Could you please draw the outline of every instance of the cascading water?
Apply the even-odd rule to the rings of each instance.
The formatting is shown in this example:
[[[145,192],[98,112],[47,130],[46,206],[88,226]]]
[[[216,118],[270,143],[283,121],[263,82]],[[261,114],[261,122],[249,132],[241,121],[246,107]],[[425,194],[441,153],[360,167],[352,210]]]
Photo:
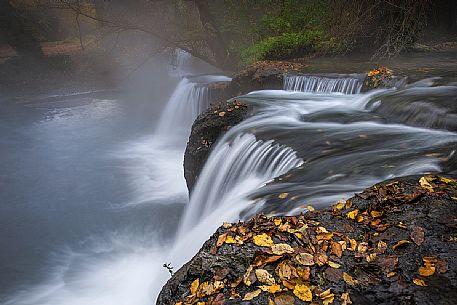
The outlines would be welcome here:
[[[228,131],[214,147],[200,175],[181,221],[175,216],[186,203],[186,191],[182,170],[182,157],[191,123],[206,102],[205,84],[211,81],[203,78],[186,78],[181,81],[169,102],[154,136],[128,142],[120,154],[127,164],[127,173],[136,197],[132,201],[150,204],[127,206],[118,212],[133,214],[132,223],[140,217],[149,217],[155,213],[147,209],[166,203],[177,208],[160,215],[159,220],[165,223],[181,223],[174,240],[162,238],[162,229],[150,230],[146,227],[95,236],[90,250],[70,251],[49,281],[11,297],[3,304],[14,305],[151,305],[169,276],[162,264],[170,261],[175,270],[189,259],[222,222],[248,218],[257,212],[286,215],[301,212],[306,205],[323,206],[349,195],[379,181],[396,176],[442,171],[444,162],[455,154],[457,147],[457,133],[442,129],[427,129],[429,123],[421,121],[394,123],[389,118],[390,100],[414,97],[414,101],[432,99],[441,94],[445,100],[456,93],[457,86],[433,87],[426,83],[417,88],[382,90],[360,94],[360,82],[342,77],[328,78],[299,76],[286,78],[284,90],[265,90],[251,93],[236,99],[256,105],[257,113]],[[287,192],[291,195],[285,200],[274,202],[279,192]],[[227,80],[215,77],[212,81]],[[388,109],[380,113],[381,106]]]
[[[360,78],[348,76],[346,77],[333,77],[335,78],[309,75],[288,75],[284,77],[284,90],[289,91],[314,92],[321,93],[335,93],[354,94],[359,93],[362,87],[362,82]]]

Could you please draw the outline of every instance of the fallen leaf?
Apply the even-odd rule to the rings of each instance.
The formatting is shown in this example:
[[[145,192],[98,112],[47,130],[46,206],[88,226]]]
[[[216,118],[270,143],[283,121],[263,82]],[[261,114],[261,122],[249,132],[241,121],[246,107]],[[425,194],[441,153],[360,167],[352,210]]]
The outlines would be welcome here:
[[[275,270],[276,273],[281,280],[281,281],[286,280],[290,280],[294,278],[297,278],[298,276],[296,268],[291,265],[288,261],[281,261],[283,262],[279,263]]]
[[[309,287],[305,285],[296,285],[293,291],[293,294],[299,298],[300,300],[308,302],[312,301],[312,293]]]
[[[426,177],[421,177],[419,181],[421,187],[425,189],[429,192],[434,192],[434,190],[431,184],[428,182]]]
[[[264,284],[271,285],[276,284],[274,277],[266,270],[264,269],[256,269],[255,272],[256,278],[257,276],[258,281]]]
[[[262,291],[259,289],[255,290],[256,291],[246,293],[243,299],[243,301],[248,301],[253,299],[259,296]]]
[[[317,265],[322,266],[326,264],[328,260],[328,256],[327,256],[326,252],[321,249],[319,249],[319,250],[314,256],[314,261],[315,261]]]
[[[327,279],[332,282],[337,283],[343,279],[343,272],[341,269],[327,268],[325,272],[326,276]]]
[[[360,253],[365,253],[368,249],[368,243],[366,242],[363,242],[359,243],[359,244],[357,248],[357,251]]]
[[[436,264],[436,269],[439,273],[443,274],[441,273],[446,273],[448,270],[448,263],[446,261],[442,260],[438,260],[438,262]]]
[[[328,261],[327,264],[332,268],[333,268],[337,269],[341,267],[341,265],[337,263],[330,261]]]
[[[294,252],[294,250],[290,245],[286,244],[276,244],[271,246],[271,251],[272,249],[273,254],[280,255],[282,255],[286,253],[290,253],[289,254]]]
[[[354,210],[350,212],[349,212],[346,214],[347,218],[354,220],[358,214],[359,211],[358,210]]]
[[[271,238],[271,237],[264,233],[261,234],[253,236],[253,242],[258,246],[270,247],[274,244]]]
[[[379,211],[373,210],[370,212],[370,214],[373,218],[377,218],[382,216],[383,214],[384,213]]]
[[[306,266],[310,266],[314,265],[314,257],[312,254],[306,253],[301,253],[296,256],[296,260],[301,264]]]
[[[422,287],[428,286],[425,282],[424,280],[416,278],[414,278],[413,281],[414,284],[418,286],[424,286]]]
[[[253,271],[253,265],[249,266],[246,272],[243,277],[243,281],[246,286],[249,286],[257,280],[254,272]]]
[[[199,279],[197,279],[193,281],[191,285],[190,290],[191,295],[195,295],[197,292],[200,284]]]
[[[319,294],[320,299],[322,300],[324,305],[327,305],[333,303],[334,299],[334,294],[330,292],[332,291],[329,289],[328,289],[323,292]]]
[[[348,284],[351,286],[354,286],[358,284],[358,281],[354,279],[353,278],[353,277],[348,274],[349,273],[343,272],[343,280]]]
[[[427,277],[433,275],[435,272],[436,268],[433,264],[429,263],[426,263],[425,266],[421,266],[419,269],[419,274],[422,276]]]
[[[237,242],[232,236],[228,235],[225,240],[225,243],[228,244],[236,244]]]
[[[219,118],[220,117],[224,117],[226,113],[227,112],[222,112],[224,111],[218,113]]]
[[[275,297],[274,302],[275,305],[294,305],[295,303],[295,299],[293,296],[286,294],[282,294],[280,295]]]
[[[342,304],[343,305],[353,304],[351,300],[348,292],[344,292],[344,294],[343,292],[341,296]]]
[[[284,193],[280,193],[278,196],[278,198],[283,199],[287,198],[289,195],[289,193],[285,192]]]
[[[406,240],[401,240],[398,242],[393,246],[392,245],[392,250],[396,250],[397,248],[403,246],[401,245],[405,245],[411,243],[410,241]]]
[[[340,258],[342,257],[343,250],[342,248],[342,244],[338,242],[332,241],[331,242],[331,253],[335,255]],[[346,244],[345,241],[344,244]]]
[[[272,294],[282,291],[281,286],[277,284],[272,284],[274,285],[264,285],[257,287],[263,291],[268,292]]]
[[[422,227],[416,226],[412,228],[412,231],[410,235],[411,239],[413,240],[415,244],[419,246],[424,242],[425,236],[425,231]]]
[[[376,253],[370,253],[372,254],[368,254],[366,257],[366,261],[369,263],[373,262],[376,258]]]

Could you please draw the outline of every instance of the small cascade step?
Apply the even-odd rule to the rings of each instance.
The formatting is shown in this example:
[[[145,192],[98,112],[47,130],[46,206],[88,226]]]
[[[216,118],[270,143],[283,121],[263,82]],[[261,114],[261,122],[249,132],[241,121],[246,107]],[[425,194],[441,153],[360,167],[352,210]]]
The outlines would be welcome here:
[[[362,77],[358,75],[335,75],[332,74],[328,75],[288,75],[284,77],[284,90],[289,91],[307,92],[324,93],[334,93],[355,94],[360,93],[363,83]]]

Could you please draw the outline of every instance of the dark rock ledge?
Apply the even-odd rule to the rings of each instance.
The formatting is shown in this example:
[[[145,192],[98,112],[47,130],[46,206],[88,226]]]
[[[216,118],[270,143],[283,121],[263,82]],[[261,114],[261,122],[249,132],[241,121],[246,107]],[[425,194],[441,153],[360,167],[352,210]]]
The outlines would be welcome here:
[[[338,203],[326,210],[307,212],[295,217],[268,217],[260,215],[246,222],[222,225],[190,261],[175,273],[163,288],[157,301],[158,305],[197,304],[201,305],[232,304],[266,304],[271,305],[310,304],[456,304],[457,296],[457,181],[441,176],[411,176],[383,182],[370,188],[346,201]],[[277,195],[283,199],[287,198],[287,192]]]

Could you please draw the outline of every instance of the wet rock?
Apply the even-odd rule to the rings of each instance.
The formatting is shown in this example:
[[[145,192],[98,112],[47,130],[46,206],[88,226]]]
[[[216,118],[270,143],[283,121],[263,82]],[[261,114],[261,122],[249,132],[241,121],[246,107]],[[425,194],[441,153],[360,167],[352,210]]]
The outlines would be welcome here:
[[[361,91],[364,92],[374,89],[391,88],[401,88],[405,86],[407,81],[406,77],[394,75],[392,70],[387,68],[383,67],[372,70],[368,72],[363,84]]]
[[[284,61],[261,61],[249,66],[235,75],[230,85],[230,92],[234,96],[247,93],[254,90],[271,89],[282,89],[283,83],[284,75],[288,73],[298,73],[304,71],[305,66],[302,64]]]
[[[250,221],[223,225],[203,246],[197,255],[174,275],[162,289],[156,304],[164,305],[187,304],[273,304],[385,304],[454,304],[457,297],[457,181],[441,176],[411,176],[383,182],[370,188],[348,200],[340,202],[327,210],[308,212],[299,216],[279,217],[267,217],[259,214]]]
[[[196,181],[213,145],[221,135],[233,126],[239,123],[249,115],[251,107],[235,100],[233,101],[223,102],[212,106],[198,117],[193,124],[191,134],[188,141],[184,157],[184,174],[189,192],[191,192]]]

